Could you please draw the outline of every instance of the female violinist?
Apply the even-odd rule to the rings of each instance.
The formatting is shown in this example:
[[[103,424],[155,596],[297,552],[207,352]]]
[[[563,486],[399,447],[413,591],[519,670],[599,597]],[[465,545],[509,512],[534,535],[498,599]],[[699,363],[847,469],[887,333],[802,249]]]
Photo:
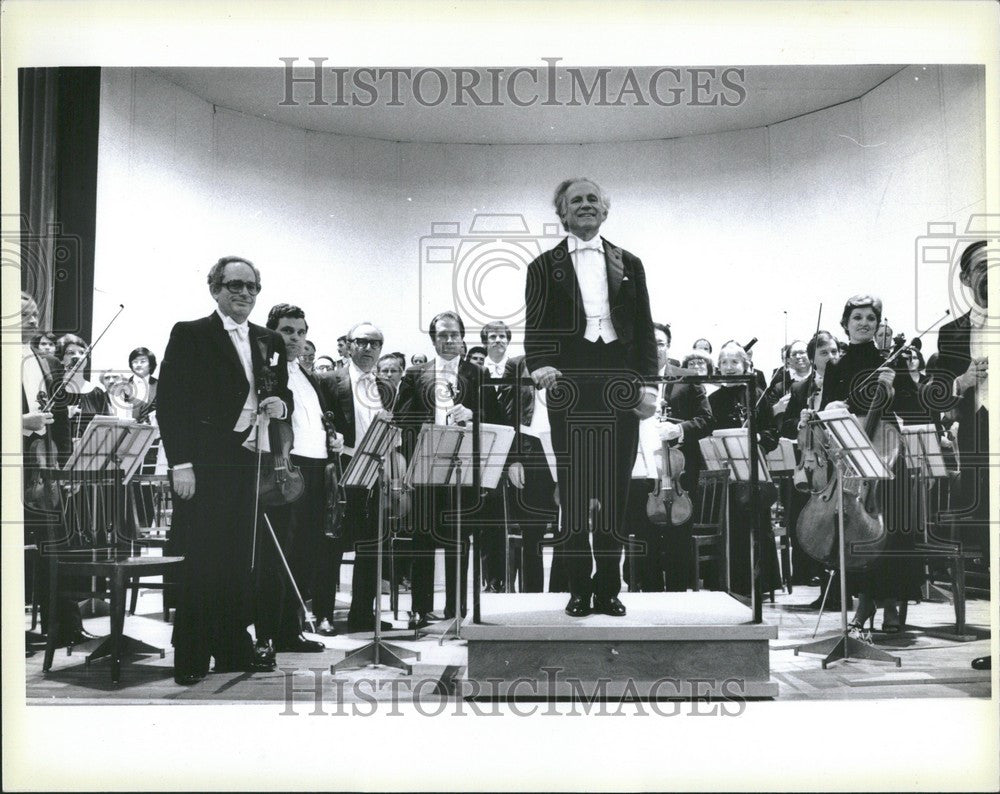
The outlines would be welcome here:
[[[65,371],[63,384],[73,440],[78,440],[96,415],[109,415],[111,411],[108,394],[84,377],[85,359],[89,354],[87,343],[79,336],[72,334],[65,334],[57,340],[56,355]]]
[[[883,631],[894,633],[900,630],[898,607],[901,599],[916,597],[921,579],[918,561],[893,556],[892,552],[912,547],[913,537],[905,515],[907,483],[904,457],[901,453],[899,433],[891,426],[902,406],[916,403],[916,387],[908,373],[885,366],[885,353],[875,346],[875,336],[882,319],[882,301],[869,295],[859,295],[847,300],[840,323],[849,336],[849,346],[843,358],[827,366],[820,408],[844,407],[877,430],[870,439],[893,474],[893,479],[881,481],[875,489],[875,499],[869,501],[869,506],[881,509],[882,522],[887,534],[885,550],[861,571],[848,573],[848,592],[859,597],[856,613],[851,623],[852,631],[863,632],[862,626],[881,607],[883,611]],[[881,424],[872,424],[870,420],[880,412],[883,418]]]
[[[778,439],[770,406],[761,398],[765,390],[758,386],[754,389],[753,404],[747,406],[746,388],[741,384],[723,385],[708,398],[713,416],[712,430],[747,427],[749,411],[754,409],[760,452],[762,456],[778,447]],[[744,483],[732,483],[730,487],[730,585],[734,592],[747,594],[751,591],[750,568],[750,533],[751,521],[748,484]],[[761,590],[765,593],[779,588],[780,582],[775,541],[770,526],[770,509],[776,497],[773,487],[760,489],[758,521],[766,530],[762,533],[763,545],[760,551]],[[751,360],[744,348],[734,341],[729,341],[720,350],[718,364],[719,374],[725,376],[743,375],[753,372]]]

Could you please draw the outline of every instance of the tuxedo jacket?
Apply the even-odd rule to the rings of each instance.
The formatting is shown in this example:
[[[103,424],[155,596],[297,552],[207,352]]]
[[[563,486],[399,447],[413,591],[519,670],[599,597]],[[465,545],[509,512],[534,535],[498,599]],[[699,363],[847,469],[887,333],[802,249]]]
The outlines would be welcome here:
[[[66,394],[61,399],[57,399],[50,409],[53,416],[53,423],[47,427],[46,433],[50,434],[61,459],[65,460],[72,451],[70,428],[68,417],[67,406],[71,400]],[[54,357],[32,351],[43,373],[43,387],[47,396],[53,395],[58,385],[63,381],[64,369],[61,363]],[[38,395],[26,395],[22,387],[22,415],[39,409]],[[22,451],[26,452],[31,442],[41,436],[34,433],[28,436],[22,435]]]
[[[205,462],[213,447],[226,440],[238,420],[250,388],[240,359],[218,313],[214,311],[209,316],[197,320],[178,323],[173,327],[160,369],[157,398],[158,420],[164,450],[170,465]],[[259,397],[268,396],[264,390],[284,400],[289,418],[293,409],[293,400],[287,384],[287,362],[284,339],[275,331],[249,323],[249,338],[255,385]]]
[[[400,383],[394,419],[403,431],[403,451],[407,461],[411,458],[422,424],[435,422],[435,411],[436,357],[423,364],[412,367],[405,373]],[[488,380],[483,369],[460,358],[456,374],[455,402],[473,410],[480,410],[480,421],[486,423],[503,423],[494,388],[481,388]]]
[[[331,413],[335,430],[343,435],[345,445],[353,448],[362,439],[356,438],[355,409],[355,395],[352,388],[349,367],[345,366],[311,378],[317,387],[323,411]],[[382,407],[388,410],[392,407],[393,397],[391,385],[378,378],[376,382]]]
[[[582,296],[568,244],[565,238],[554,248],[535,259],[528,267],[525,296],[526,318],[524,345],[528,367],[531,372],[547,365],[560,369],[584,366],[577,353],[586,331],[586,316]],[[645,378],[655,377],[659,368],[644,268],[639,258],[604,239],[604,248],[611,319],[619,341],[625,351],[621,367]]]
[[[938,336],[938,357],[935,369],[931,376],[938,385],[934,391],[940,399],[935,400],[937,408],[942,411],[957,409],[959,425],[958,442],[960,452],[980,453],[986,450],[976,450],[977,442],[976,418],[977,408],[975,389],[967,389],[959,399],[952,396],[955,378],[966,372],[971,363],[970,341],[971,333],[970,313],[966,313],[955,320],[941,327]]]

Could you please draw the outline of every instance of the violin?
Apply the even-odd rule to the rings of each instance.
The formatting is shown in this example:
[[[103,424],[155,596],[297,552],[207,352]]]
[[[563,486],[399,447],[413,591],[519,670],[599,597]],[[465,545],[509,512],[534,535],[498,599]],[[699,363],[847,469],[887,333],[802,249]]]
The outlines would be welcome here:
[[[661,448],[662,453],[658,461],[659,478],[655,482],[654,490],[647,497],[647,516],[654,526],[680,526],[690,520],[693,510],[691,498],[684,490],[679,480],[685,469],[685,458],[680,449],[664,439]],[[661,400],[660,413],[660,421],[671,421],[669,401]]]
[[[291,462],[290,454],[294,441],[294,434],[289,421],[272,419],[268,423],[268,435],[271,449],[270,453],[261,453],[258,481],[260,503],[266,506],[276,506],[294,503],[303,495],[305,487],[304,478],[299,468]]]
[[[343,538],[343,523],[346,510],[346,490],[343,484],[343,471],[340,454],[336,452],[333,462],[326,465],[324,478],[325,484],[324,493],[325,497],[324,534],[332,540],[339,540]],[[335,433],[333,412],[328,411],[323,414],[322,420],[328,434]]]
[[[25,471],[24,494],[24,502],[27,507],[38,512],[56,512],[59,508],[59,487],[57,483],[43,475],[42,469],[58,469],[58,450],[53,439],[51,429],[42,435],[37,435],[28,443],[27,456],[30,463]],[[37,399],[39,410],[45,412],[48,401],[47,393],[42,389],[38,394]]]

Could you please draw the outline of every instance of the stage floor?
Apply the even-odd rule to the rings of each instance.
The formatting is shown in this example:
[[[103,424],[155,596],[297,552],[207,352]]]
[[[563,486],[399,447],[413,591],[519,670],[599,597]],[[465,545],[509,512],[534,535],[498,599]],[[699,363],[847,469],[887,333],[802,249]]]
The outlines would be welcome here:
[[[819,657],[793,654],[793,647],[811,639],[818,614],[806,606],[819,594],[816,587],[796,587],[793,594],[778,593],[774,604],[764,601],[764,623],[777,631],[777,639],[769,640],[771,678],[778,686],[777,701],[870,700],[900,698],[989,698],[990,672],[970,670],[970,659],[989,653],[990,602],[971,598],[966,605],[969,629],[983,638],[972,642],[956,644],[913,629],[897,635],[874,634],[875,645],[902,658],[902,667],[863,662],[837,663],[822,671]],[[212,674],[196,686],[184,688],[172,683],[171,625],[160,620],[160,592],[142,590],[136,616],[126,618],[125,633],[167,649],[165,660],[152,655],[125,660],[120,686],[112,686],[107,660],[99,660],[86,667],[82,648],[69,657],[64,650],[57,651],[51,673],[43,676],[41,651],[25,659],[26,702],[33,705],[88,704],[273,703],[279,710],[286,694],[286,671],[292,671],[297,687],[310,687],[314,670],[323,670],[369,640],[370,634],[343,634],[333,637],[308,636],[322,641],[329,648],[325,654],[279,654],[280,670],[265,674]],[[337,679],[352,682],[368,679],[428,682],[426,697],[452,698],[467,665],[467,643],[448,640],[439,645],[436,635],[415,641],[404,625],[410,596],[403,593],[398,631],[386,632],[386,639],[422,654],[410,677],[393,670],[362,669],[338,674]],[[655,626],[658,619],[683,629],[683,621],[749,621],[749,609],[725,595],[705,591],[686,594],[685,602],[693,604],[692,596],[719,605],[698,616],[680,607],[643,618]],[[954,619],[951,605],[925,602],[910,606],[909,622],[920,627],[945,627]],[[553,626],[571,622],[562,612],[567,596],[563,594],[539,595],[524,594],[513,597],[552,599],[556,607],[543,620]],[[626,593],[621,596],[631,613],[623,619],[589,616],[583,621],[637,621],[646,594]],[[326,698],[352,702],[390,699],[388,692],[358,694],[349,686],[342,690],[329,689]],[[840,626],[840,613],[827,614],[821,618],[817,638],[831,636]],[[107,634],[110,621],[105,617],[87,619],[84,626],[95,635]],[[483,594],[483,619],[489,619],[503,603]],[[346,620],[347,601],[342,594],[338,601],[337,621]],[[444,594],[440,588],[436,594],[436,608],[442,609]],[[310,694],[295,694],[296,702],[311,702]],[[325,682],[334,678],[324,671]]]

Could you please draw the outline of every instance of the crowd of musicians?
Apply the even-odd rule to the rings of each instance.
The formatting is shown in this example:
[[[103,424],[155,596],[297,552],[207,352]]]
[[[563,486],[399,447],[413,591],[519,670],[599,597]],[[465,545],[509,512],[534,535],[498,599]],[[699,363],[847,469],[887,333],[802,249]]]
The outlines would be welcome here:
[[[610,208],[607,197],[591,179],[570,179],[557,187],[554,204],[568,237],[528,266],[523,356],[508,356],[512,330],[499,320],[478,328],[481,345],[469,346],[462,316],[443,309],[427,327],[433,357],[389,352],[382,331],[373,322],[356,322],[338,342],[337,356],[316,355],[306,315],[290,295],[269,308],[264,326],[248,322],[266,279],[249,259],[222,257],[207,273],[208,293],[217,306],[207,317],[175,324],[161,362],[144,346],[130,353],[126,379],[106,371],[95,384],[82,377],[89,347],[79,336],[39,333],[37,309],[30,295],[21,296],[25,351],[23,410],[26,476],[40,465],[26,450],[46,435],[64,460],[93,417],[104,414],[158,424],[174,496],[169,547],[185,559],[175,596],[175,681],[194,684],[210,671],[273,670],[277,653],[324,651],[324,643],[304,637],[305,602],[310,602],[319,635],[337,633],[334,610],[344,555],[354,552],[348,632],[372,632],[381,615],[376,536],[380,525],[378,489],[334,487],[329,471],[343,472],[374,422],[400,428],[400,444],[390,455],[397,482],[413,457],[424,424],[470,426],[474,410],[482,421],[516,429],[501,488],[486,492],[463,488],[462,536],[458,538],[454,487],[419,484],[408,493],[409,511],[386,529],[407,542],[393,545],[393,575],[411,589],[410,628],[466,614],[467,582],[455,588],[456,555],[467,575],[470,530],[479,529],[483,576],[474,586],[501,592],[508,583],[507,530],[520,530],[520,557],[512,568],[522,593],[544,589],[543,545],[553,546],[548,590],[569,593],[566,614],[623,616],[622,572],[631,591],[685,590],[693,586],[692,531],[698,509],[679,522],[653,523],[647,510],[671,446],[682,452],[683,472],[671,486],[698,505],[705,460],[700,442],[718,430],[746,428],[752,414],[761,455],[774,450],[782,437],[796,441],[817,410],[840,407],[861,418],[876,410],[890,423],[933,425],[952,469],[950,506],[965,517],[963,544],[988,549],[987,458],[986,243],[970,244],[961,255],[959,279],[972,292],[972,310],[939,329],[938,351],[925,362],[919,338],[909,344],[886,327],[880,298],[859,293],[845,302],[837,331],[809,330],[781,350],[783,363],[769,378],[753,366],[751,343],[698,341],[689,352],[672,349],[672,332],[648,294],[642,261],[597,234]],[[864,638],[864,625],[881,608],[883,632],[900,631],[899,605],[918,597],[925,570],[912,549],[918,515],[905,455],[890,456],[891,473],[865,507],[877,511],[888,540],[870,564],[847,573],[848,593],[857,599],[851,630]],[[755,560],[764,593],[781,586],[771,521],[776,502],[782,504],[792,546],[792,584],[828,586],[835,566],[808,556],[798,544],[794,527],[812,495],[791,487],[791,479],[761,483],[753,500],[745,482],[729,484],[729,569],[721,579],[737,595],[752,592],[751,525],[764,526]],[[262,507],[258,490],[262,456],[280,457],[269,423],[285,423],[292,433],[288,461],[304,480],[302,495],[287,504]],[[441,614],[434,611],[435,549],[445,548],[445,600]],[[748,376],[757,377],[753,390],[720,379],[704,386],[691,375]],[[71,642],[83,628],[69,604],[59,619]],[[828,588],[826,607],[840,606],[837,585]],[[333,530],[329,514],[336,506],[342,512]]]

